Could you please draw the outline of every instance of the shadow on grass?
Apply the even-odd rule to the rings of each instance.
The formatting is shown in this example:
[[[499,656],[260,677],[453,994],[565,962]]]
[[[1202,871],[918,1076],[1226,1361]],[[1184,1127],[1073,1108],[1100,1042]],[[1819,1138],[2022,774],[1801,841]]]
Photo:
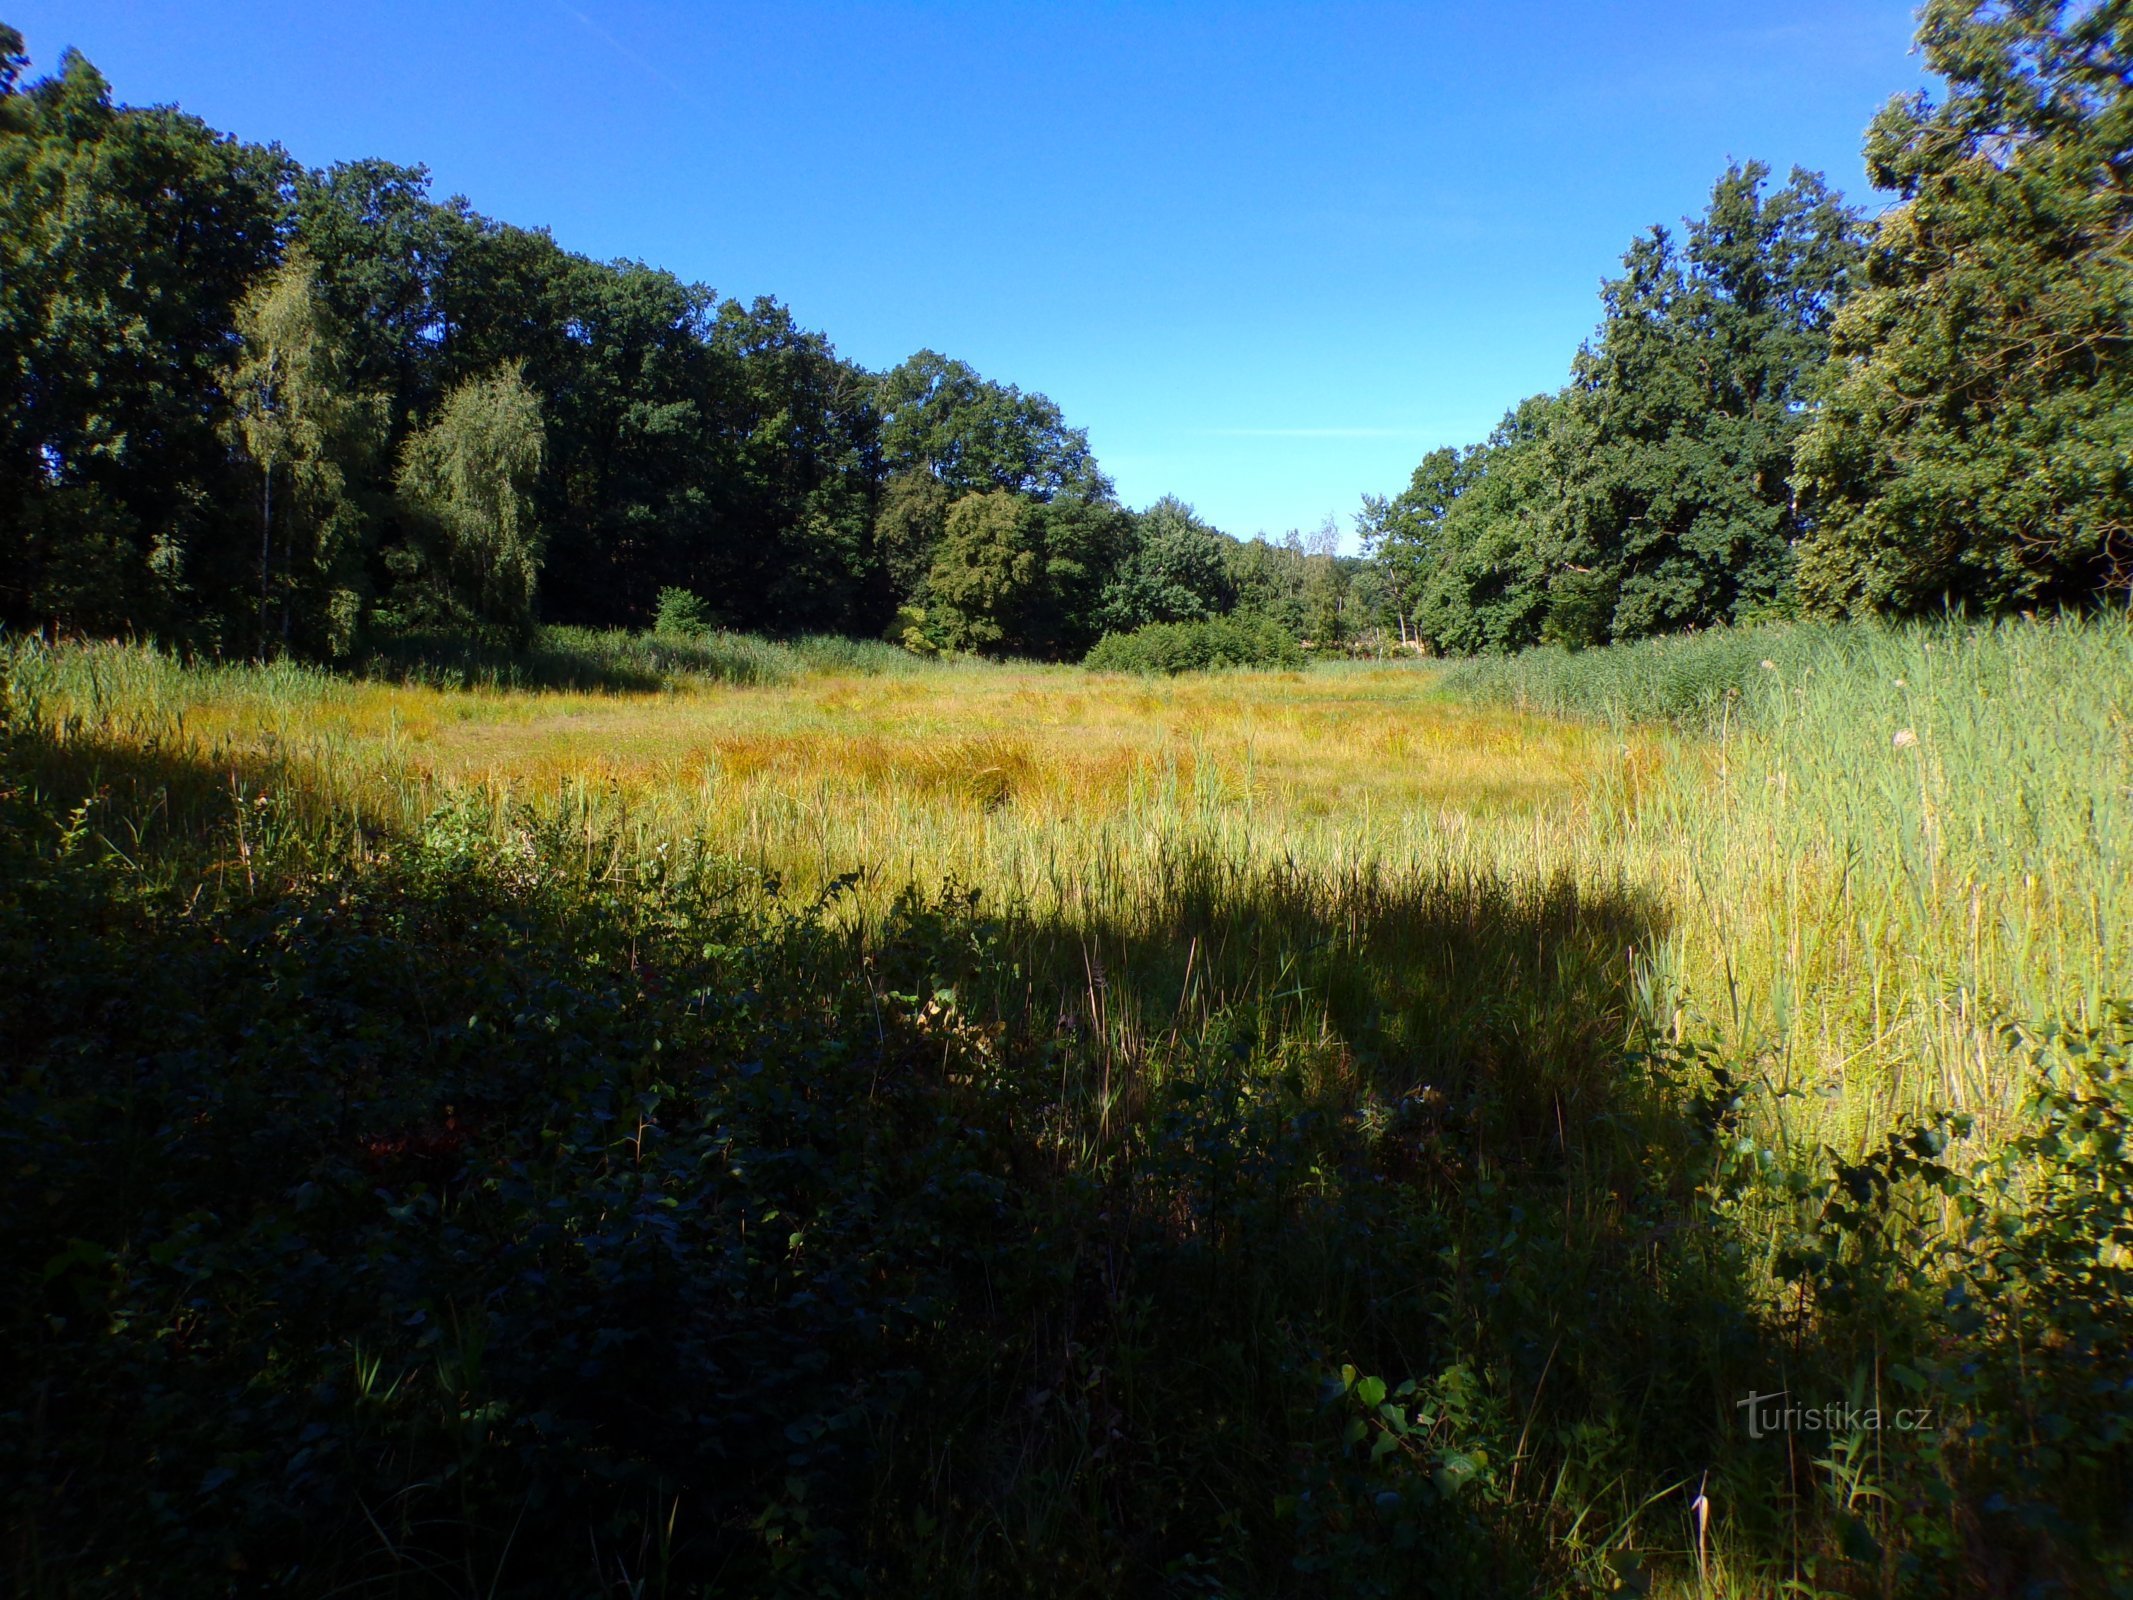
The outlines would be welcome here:
[[[368,677],[440,687],[623,693],[655,692],[691,684],[779,685],[811,673],[869,677],[934,671],[942,664],[879,640],[831,635],[809,635],[777,640],[736,633],[663,634],[553,626],[541,629],[530,644],[466,631],[410,631],[377,640],[358,671]]]
[[[982,1507],[990,1570],[1039,1587],[1060,1580],[1060,1551],[1105,1551],[1114,1583],[1180,1593],[1479,1594],[1608,1588],[1637,1578],[1624,1546],[1693,1567],[1690,1504],[1701,1482],[1742,1461],[1732,1402],[1786,1360],[1752,1309],[1740,1265],[1708,1232],[1695,1191],[1710,1128],[1629,1052],[1633,955],[1666,933],[1666,910],[1628,888],[1434,875],[1241,873],[1222,861],[1186,859],[1133,927],[1085,924],[999,929],[1008,989],[957,976],[958,1005],[1006,1021],[1005,1053],[1047,1062],[1068,1088],[1071,1161],[1102,1198],[1061,1234],[1056,1290],[995,1314],[991,1337],[1016,1329],[1016,1361],[968,1364],[970,1396],[910,1417],[888,1481],[936,1486],[912,1520],[942,1526],[953,1505]],[[900,972],[893,938],[876,954],[886,986],[908,994],[939,980],[952,921],[908,949],[929,954]],[[1793,1489],[1780,1458],[1758,1492],[1767,1520],[1738,1536],[1767,1546]],[[1103,1567],[1076,1571],[1087,1592],[1105,1592]],[[998,1300],[997,1275],[967,1293]],[[1397,1432],[1374,1408],[1397,1401]]]
[[[795,677],[795,662],[787,649],[749,636],[717,634],[688,637],[566,627],[546,627],[529,644],[465,631],[409,631],[377,640],[357,670],[365,677],[437,687],[625,693],[656,692],[690,680],[739,684],[778,684]]]
[[[1003,923],[966,894],[914,895],[857,934],[705,854],[618,861],[585,820],[445,814],[381,854],[350,860],[327,830],[240,841],[230,775],[148,753],[65,749],[15,729],[0,783],[0,948],[23,979],[0,996],[0,1245],[7,1265],[4,1505],[17,1592],[223,1592],[233,1581],[300,1594],[711,1593],[1391,1595],[1586,1592],[1696,1571],[1693,1497],[1721,1505],[1726,1548],[1753,1573],[1781,1570],[1818,1482],[1789,1440],[1744,1440],[1735,1402],[1816,1363],[1800,1332],[1762,1320],[1699,1190],[1715,1124],[1700,1103],[1629,1056],[1631,952],[1664,934],[1665,910],[1622,888],[1428,877],[1256,875],[1189,860],[1131,926]],[[66,786],[93,772],[107,793],[84,813]]]

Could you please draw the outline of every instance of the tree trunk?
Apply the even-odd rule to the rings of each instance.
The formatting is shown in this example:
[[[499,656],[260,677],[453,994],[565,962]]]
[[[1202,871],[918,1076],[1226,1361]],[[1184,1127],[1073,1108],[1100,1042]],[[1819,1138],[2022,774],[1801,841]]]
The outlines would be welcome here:
[[[258,627],[260,650],[263,658],[268,634],[268,611],[270,599],[270,572],[272,493],[272,467],[270,461],[262,466],[262,531],[260,565],[260,593]]]

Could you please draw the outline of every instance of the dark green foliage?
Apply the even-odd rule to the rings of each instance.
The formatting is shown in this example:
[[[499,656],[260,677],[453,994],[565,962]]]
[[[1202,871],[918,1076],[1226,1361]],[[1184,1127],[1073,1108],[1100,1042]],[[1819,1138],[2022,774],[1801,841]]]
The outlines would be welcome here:
[[[1228,586],[1235,596],[1235,610],[1240,614],[1268,619],[1298,639],[1307,636],[1309,614],[1306,597],[1311,583],[1313,558],[1306,553],[1301,535],[1292,530],[1279,545],[1262,536],[1233,542],[1225,548]]]
[[[1800,531],[1788,479],[1811,388],[1829,353],[1829,327],[1862,250],[1861,218],[1827,190],[1819,176],[1795,169],[1787,185],[1764,196],[1768,167],[1753,163],[1728,169],[1678,247],[1666,228],[1655,228],[1625,255],[1626,275],[1603,288],[1605,318],[1598,341],[1575,363],[1569,399],[1581,445],[1565,462],[1559,550],[1552,563],[1549,630],[1570,643],[1623,640],[1743,618],[1781,602],[1791,588],[1792,545]]]
[[[922,468],[894,472],[884,484],[874,526],[875,546],[898,604],[921,598],[947,526],[948,514],[957,497],[947,484],[931,472]]]
[[[1108,499],[1065,494],[1045,504],[1037,516],[1044,552],[1045,615],[1020,652],[1057,660],[1078,659],[1100,635],[1099,609],[1102,596],[1133,535],[1131,518]]]
[[[1133,519],[1129,554],[1121,561],[1104,592],[1098,621],[1106,633],[1130,632],[1149,623],[1193,621],[1228,612],[1236,602],[1236,589],[1225,559],[1229,540],[1176,497],[1165,497]]]
[[[968,366],[926,349],[878,379],[872,392],[880,411],[878,446],[887,478],[872,528],[876,553],[900,614],[891,631],[916,650],[1052,657],[1077,654],[1101,629],[1095,612],[1131,544],[1132,522],[1110,499],[1110,485],[1097,470],[1082,431],[1068,428],[1051,400],[982,379]]]
[[[70,51],[54,77],[22,87],[18,34],[0,40],[9,65],[0,88],[0,620],[14,626],[85,625],[111,631],[154,630],[204,643],[251,644],[256,636],[256,516],[220,432],[221,377],[233,347],[237,305],[279,252],[288,168],[280,152],[241,144],[174,110],[115,107],[101,75]]]
[[[719,561],[693,588],[721,598],[720,614],[729,626],[751,626],[776,631],[877,630],[887,613],[878,602],[871,534],[876,445],[872,379],[837,356],[826,337],[799,328],[786,309],[765,297],[745,308],[730,300],[721,309],[710,344],[738,376],[719,418],[727,437],[739,443],[739,472],[716,487],[725,504]]]
[[[1518,649],[1539,641],[1553,609],[1565,602],[1553,586],[1564,573],[1560,561],[1560,494],[1580,439],[1569,406],[1560,397],[1535,396],[1509,412],[1487,443],[1464,450],[1435,450],[1418,466],[1408,489],[1392,501],[1365,501],[1364,545],[1386,572],[1404,630],[1434,652],[1460,654]]]
[[[1768,613],[1788,604],[1798,520],[1788,479],[1808,395],[1827,354],[1829,325],[1860,252],[1860,221],[1811,174],[1795,170],[1787,186],[1765,196],[1766,167],[1753,163],[1727,171],[1679,246],[1664,227],[1638,240],[1624,258],[1626,275],[1604,286],[1605,321],[1562,394],[1525,401],[1482,447],[1433,452],[1396,500],[1366,502],[1366,542],[1386,569],[1397,610],[1431,649],[1454,653],[1522,648],[1545,639],[1575,646],[1636,638]]]
[[[6,567],[22,581],[17,592],[28,602],[15,621],[57,623],[110,637],[124,637],[180,613],[169,589],[141,559],[141,521],[96,485],[46,487],[26,497],[14,510],[7,532]]]
[[[1303,668],[1308,658],[1297,640],[1279,625],[1263,617],[1214,617],[1194,622],[1151,623],[1129,633],[1108,633],[1090,650],[1083,663],[1091,670],[1171,675],[1228,668],[1271,668],[1293,670]]]
[[[497,629],[527,642],[539,620],[610,628],[651,624],[667,588],[698,596],[703,624],[781,634],[887,632],[921,650],[1077,658],[1105,631],[1248,610],[1335,648],[1354,631],[1350,562],[1234,544],[1173,500],[1131,517],[1055,404],[927,350],[883,375],[864,373],[767,297],[747,306],[635,262],[596,263],[431,191],[426,169],[365,160],[308,172],[173,113],[116,107],[93,67],[70,55],[56,78],[23,88],[19,42],[7,35],[0,107],[7,255],[0,278],[0,361],[14,387],[0,453],[0,621],[10,626],[156,634],[210,649],[359,660],[376,640],[464,628],[477,656]],[[950,539],[950,510],[974,498],[994,510],[977,520]]]
[[[861,371],[769,298],[744,305],[635,262],[597,263],[431,192],[426,169],[365,160],[308,173],[169,112],[115,108],[94,69],[71,55],[55,79],[22,89],[15,41],[0,98],[8,257],[0,277],[0,361],[14,385],[0,467],[0,618],[11,624],[157,632],[236,649],[346,655],[363,634],[472,622],[526,631],[536,618],[611,626],[649,623],[662,588],[688,588],[720,625],[778,632],[879,632],[902,603],[923,604],[950,502],[995,490],[1070,507],[1046,523],[1038,593],[1016,618],[981,616],[948,629],[965,646],[1077,653],[1099,632],[1093,613],[1124,548],[1106,481],[1055,405],[927,351],[883,376]],[[500,372],[515,372],[542,419],[542,448],[512,495],[471,494],[472,477],[445,471],[444,440],[468,434],[468,398]],[[247,304],[253,325],[240,349],[235,322]]]
[[[1810,1297],[1833,1347],[1849,1340],[1861,1365],[1871,1361],[1886,1374],[1879,1405],[1920,1408],[1940,1423],[1910,1451],[1884,1458],[1890,1481],[1855,1509],[1853,1543],[1877,1559],[1886,1543],[1904,1552],[1893,1565],[1924,1589],[1972,1568],[1979,1538],[2010,1579],[2076,1571],[2128,1581],[2124,1543],[2133,1525],[2133,1350],[2124,1337],[2133,1306],[2133,1016],[2117,1006],[2098,1029],[2009,1029],[2031,1062],[2017,1135],[1983,1156],[1966,1148],[1969,1118],[1924,1119],[1900,1129],[1858,1161],[1832,1160],[1827,1174],[1793,1183],[1796,1226],[1779,1247],[1776,1270]],[[1959,1498],[1977,1506],[1983,1527],[1969,1538],[1947,1513]]]
[[[1123,513],[1108,503],[1065,496],[1047,503],[1003,489],[964,497],[951,506],[924,591],[924,621],[945,649],[991,655],[1071,657],[1084,651],[1095,633],[1096,603],[1131,526]]]
[[[768,299],[744,307],[635,263],[600,264],[563,252],[547,235],[484,219],[460,199],[432,200],[425,170],[369,161],[303,174],[277,154],[218,139],[191,117],[114,107],[95,70],[71,55],[55,79],[23,89],[9,66],[0,131],[7,259],[0,274],[0,364],[11,386],[0,466],[0,611],[9,624],[159,632],[234,649],[342,653],[362,627],[431,625],[467,613],[527,623],[523,560],[503,588],[458,570],[469,542],[436,537],[451,517],[395,515],[393,475],[416,439],[434,434],[454,394],[500,370],[517,369],[543,413],[547,448],[525,493],[550,555],[538,607],[561,621],[644,624],[663,585],[683,585],[710,599],[720,620],[783,631],[880,627],[892,604],[873,546],[875,383]],[[292,233],[308,260],[333,358],[304,363],[311,420],[378,407],[386,436],[366,451],[316,449],[262,469],[252,452],[269,434],[234,426],[232,396],[273,393],[265,355],[242,356],[235,339],[238,306],[264,286]],[[1054,410],[1017,400],[1015,413],[1073,453]],[[272,421],[286,409],[272,398],[252,413]],[[278,509],[266,479],[289,479]]]
[[[1545,639],[1572,647],[1809,610],[1829,615],[2092,605],[2133,586],[2133,161],[2132,22],[2118,3],[1933,1],[1921,14],[1920,46],[1949,89],[1938,105],[1921,94],[1892,101],[1868,132],[1872,180],[1900,200],[1869,229],[1810,173],[1765,196],[1760,163],[1730,169],[1680,243],[1662,228],[1637,241],[1603,294],[1607,319],[1561,396],[1473,450],[1435,452],[1397,500],[1366,502],[1366,528],[1398,626],[1453,654],[1520,648]]]
[[[1329,549],[1231,543],[1167,500],[1126,529],[1086,443],[1053,403],[926,349],[886,374],[863,372],[769,298],[745,306],[636,262],[595,262],[431,192],[425,169],[363,160],[312,173],[170,110],[123,108],[78,55],[27,87],[20,36],[0,36],[0,367],[11,390],[0,448],[0,621],[19,627],[152,632],[208,648],[344,657],[373,626],[388,632],[467,618],[643,626],[665,587],[689,588],[726,628],[892,634],[924,649],[1076,654],[1100,633],[1243,610],[1328,650],[1382,650],[1384,636],[1451,653],[1596,643],[1814,609],[1868,611],[2085,605],[2129,582],[2129,322],[2126,19],[2117,4],[1934,0],[1920,39],[1949,94],[1892,103],[1869,135],[1869,168],[1902,201],[1876,226],[1866,285],[1835,330],[1845,360],[1823,380],[1837,306],[1859,277],[1860,220],[1806,172],[1768,193],[1762,164],[1730,168],[1681,237],[1654,228],[1605,290],[1606,322],[1561,395],[1520,406],[1485,446],[1433,456],[1401,497],[1367,505],[1368,576]],[[545,422],[545,449],[523,497],[547,548],[540,585],[471,582],[434,506],[393,494],[395,471],[471,382],[519,370]],[[997,492],[1078,509],[1008,539],[1036,564],[950,558],[952,598],[929,591],[956,501]],[[280,400],[268,345],[237,322],[297,262],[308,264],[298,406]]]
[[[1044,396],[985,380],[966,364],[924,349],[877,380],[875,401],[881,416],[879,447],[889,472],[926,472],[956,496],[1002,490],[1047,499],[1063,494],[1102,498],[1110,490],[1090,455],[1085,431],[1067,427],[1057,406]]]
[[[1802,593],[1825,611],[1921,613],[1948,602],[1991,610],[2088,603],[2133,585],[2133,137],[2133,16],[2123,4],[2028,0],[2009,5],[1933,0],[1923,11],[1919,38],[1930,66],[1949,80],[1946,98],[1899,97],[1874,120],[1866,154],[1875,183],[1901,197],[1878,227],[1864,287],[1836,324],[1839,361],[1799,457],[1799,482],[1818,524],[1802,548]]]
[[[1037,627],[1045,606],[1042,534],[1037,503],[1005,489],[962,497],[949,511],[926,585],[930,617],[941,630],[947,649],[994,654],[1010,654]]]

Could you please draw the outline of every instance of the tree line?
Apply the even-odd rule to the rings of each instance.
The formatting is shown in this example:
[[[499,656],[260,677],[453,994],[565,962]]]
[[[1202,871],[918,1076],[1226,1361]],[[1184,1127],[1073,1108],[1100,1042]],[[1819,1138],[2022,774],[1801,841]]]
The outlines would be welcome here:
[[[1445,653],[1604,642],[1771,615],[2079,606],[2124,593],[2133,576],[2131,7],[2122,0],[1932,0],[1919,38],[1947,94],[1896,99],[1868,133],[1869,175],[1896,203],[1872,221],[1811,173],[1741,163],[1720,176],[1702,216],[1637,238],[1563,390],[1521,402],[1482,444],[1431,452],[1400,495],[1363,504],[1364,561],[1340,556],[1334,526],[1278,543],[1231,539],[1172,497],[1129,511],[1056,405],[930,350],[870,373],[767,297],[744,304],[635,261],[596,262],[432,192],[425,169],[361,160],[315,171],[169,107],[126,107],[78,52],[32,83],[20,33],[0,26],[0,557],[0,626],[153,636],[206,651],[345,659],[380,632],[477,628],[523,639],[539,621],[641,627],[674,595],[692,616],[747,631],[884,634],[916,649],[1076,659],[1106,634],[1235,614],[1327,648],[1378,635]]]
[[[1174,500],[1129,513],[1056,405],[928,350],[881,374],[859,368],[769,298],[745,305],[636,262],[596,262],[431,192],[425,170],[371,160],[312,170],[173,109],[120,106],[90,62],[70,52],[50,78],[27,84],[21,35],[0,29],[0,369],[10,389],[0,420],[0,621],[11,627],[150,634],[201,649],[341,658],[377,630],[474,627],[523,636],[536,621],[644,625],[667,590],[688,591],[718,624],[769,632],[889,632],[921,648],[1078,656],[1103,632],[1266,602],[1301,616],[1310,556],[1226,539]]]
[[[1361,523],[1403,634],[1427,648],[1459,654],[1556,642],[1574,647],[1772,616],[2031,611],[2123,600],[2133,580],[2133,7],[2122,0],[1930,0],[1918,38],[1946,96],[1899,96],[1871,124],[1865,150],[1871,181],[1895,202],[1873,221],[1798,168],[1778,187],[1761,163],[1732,166],[1680,234],[1658,226],[1636,240],[1602,293],[1604,319],[1561,390],[1519,403],[1484,443],[1429,453],[1398,497],[1366,501]]]

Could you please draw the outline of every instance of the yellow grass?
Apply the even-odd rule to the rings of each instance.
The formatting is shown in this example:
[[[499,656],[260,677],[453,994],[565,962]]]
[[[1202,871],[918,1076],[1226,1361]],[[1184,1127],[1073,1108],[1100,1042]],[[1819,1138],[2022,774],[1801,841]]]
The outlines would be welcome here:
[[[239,674],[173,675],[157,687],[160,704],[200,760],[252,768],[267,760],[304,774],[304,783],[408,823],[461,794],[541,810],[599,799],[623,806],[646,831],[699,838],[806,891],[846,871],[865,870],[878,894],[952,875],[1000,899],[1050,909],[1126,888],[1111,871],[1139,837],[1187,826],[1252,859],[1359,863],[1436,856],[1485,820],[1528,838],[1562,835],[1583,812],[1598,776],[1630,765],[1632,752],[1607,731],[1451,701],[1413,666],[1147,681],[1042,667],[972,668],[904,677],[821,676],[783,687],[705,685],[657,694],[545,694],[340,683],[321,678],[249,683]]]
[[[144,742],[252,784],[260,772],[315,823],[356,815],[403,830],[459,799],[500,830],[546,816],[618,821],[644,847],[693,838],[804,895],[845,874],[864,874],[849,910],[876,910],[905,886],[974,885],[990,904],[1145,933],[1168,929],[1192,872],[1214,862],[1228,884],[1286,870],[1338,900],[1356,883],[1450,878],[1633,894],[1662,916],[1632,962],[1645,1021],[1714,1039],[1773,1083],[1806,1093],[1797,1132],[1856,1149],[1905,1113],[1936,1105],[1996,1117],[2014,1092],[2002,1018],[2092,1020],[2109,997],[2133,992],[2133,849],[2117,822],[2129,785],[2115,637],[2037,631],[1971,640],[1890,639],[1894,676],[1915,686],[1940,673],[1947,711],[1891,700],[1869,679],[1801,702],[1755,735],[1715,740],[1562,721],[1453,699],[1427,665],[1349,666],[1152,681],[1059,668],[976,665],[890,676],[812,675],[781,687],[698,684],[651,695],[454,690],[350,682],[291,668],[190,671],[144,652],[97,648],[14,666],[50,719],[91,731],[104,746]],[[2040,686],[1978,698],[1964,672]],[[2016,794],[2027,841],[2004,842],[2003,794]],[[1891,746],[1897,725],[1918,725],[1917,744]]]

